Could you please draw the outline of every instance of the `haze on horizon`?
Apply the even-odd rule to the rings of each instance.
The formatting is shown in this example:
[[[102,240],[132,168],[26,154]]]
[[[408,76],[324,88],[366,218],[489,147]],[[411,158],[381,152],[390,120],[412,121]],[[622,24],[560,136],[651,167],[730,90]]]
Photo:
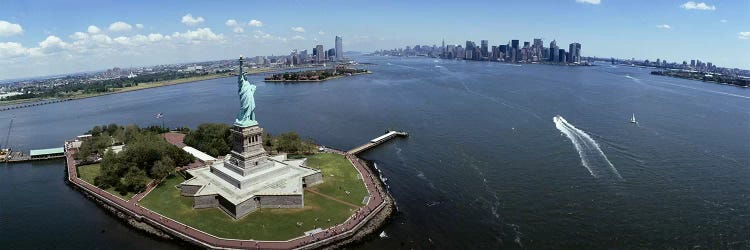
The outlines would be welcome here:
[[[0,0],[0,63],[0,79],[8,79],[71,73],[111,68],[228,59],[243,54],[247,56],[288,54],[292,49],[311,49],[318,44],[331,49],[336,35],[343,36],[344,51],[370,51],[417,45],[439,45],[443,38],[447,44],[462,44],[467,40],[477,41],[485,39],[492,45],[503,44],[512,39],[530,41],[534,38],[544,38],[545,45],[555,38],[561,45],[579,41],[582,45],[583,56],[593,56],[678,61],[697,59],[723,67],[750,69],[750,57],[744,55],[750,48],[750,1],[657,1],[565,0],[493,2],[438,2],[426,1],[328,2],[256,2],[234,1],[229,2],[137,1],[79,1],[75,2],[41,1],[28,2]]]

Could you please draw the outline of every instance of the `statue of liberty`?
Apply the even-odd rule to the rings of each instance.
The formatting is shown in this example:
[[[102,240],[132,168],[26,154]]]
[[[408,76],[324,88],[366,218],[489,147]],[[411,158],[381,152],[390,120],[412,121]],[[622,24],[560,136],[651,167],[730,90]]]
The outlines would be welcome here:
[[[238,80],[238,92],[240,99],[241,108],[237,115],[234,125],[241,127],[248,127],[253,126],[258,124],[255,117],[255,109],[254,94],[256,90],[256,85],[248,82],[243,71],[243,64],[244,60],[242,56],[240,56],[240,61]]]

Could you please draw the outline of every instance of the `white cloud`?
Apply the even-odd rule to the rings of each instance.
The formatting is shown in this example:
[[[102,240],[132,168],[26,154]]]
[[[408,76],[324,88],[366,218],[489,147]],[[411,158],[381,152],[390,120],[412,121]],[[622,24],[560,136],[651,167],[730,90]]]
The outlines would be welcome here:
[[[286,38],[274,36],[272,35],[259,30],[255,30],[254,33],[254,37],[257,39],[272,40],[276,40],[284,42],[288,42]]]
[[[18,57],[26,55],[29,53],[29,50],[21,45],[20,43],[10,42],[0,42],[0,59]]]
[[[601,3],[601,0],[576,0],[577,3],[579,3],[592,4],[597,5]]]
[[[62,41],[59,37],[53,36],[48,36],[45,40],[39,43],[39,47],[42,53],[50,53],[60,51],[64,49],[68,46],[68,44]]]
[[[291,30],[297,32],[305,32],[305,29],[302,27],[292,27]]]
[[[726,23],[729,21],[725,19],[721,19],[720,22],[722,23]]]
[[[92,25],[90,25],[89,27],[88,25],[87,32],[91,34],[95,34],[101,32],[101,29],[96,26]]]
[[[212,32],[210,28],[199,28],[196,30],[189,30],[183,33],[175,32],[172,34],[172,38],[179,39],[186,42],[191,43],[199,43],[203,41],[216,41],[223,40],[224,38],[223,34],[216,34]]]
[[[262,27],[263,25],[263,23],[261,21],[253,19],[254,20],[249,21],[248,24],[249,26],[258,27]]]
[[[6,21],[0,20],[0,36],[11,36],[18,35],[23,33],[23,29],[21,25],[12,23]]]
[[[110,25],[108,29],[113,32],[128,32],[132,30],[132,26],[130,24],[120,21],[116,22],[111,24]]]
[[[656,25],[657,28],[662,29],[671,29],[671,26],[667,24],[662,24],[660,25]]]
[[[697,3],[693,1],[688,1],[680,6],[681,8],[689,10],[716,10],[716,7],[713,5],[709,5],[704,2]]]
[[[152,33],[147,36],[148,40],[152,42],[156,42],[164,40],[168,40],[169,38],[169,36],[164,37],[166,36],[163,35],[158,33]]]
[[[747,32],[740,32],[738,33],[739,37],[737,38],[744,40],[750,39],[750,31],[745,31]]]
[[[205,20],[204,18],[199,16],[200,17],[195,18],[191,15],[193,14],[186,14],[186,15],[182,17],[181,22],[186,25],[190,26],[194,26],[204,22]]]
[[[244,24],[239,22],[234,19],[230,19],[225,22],[225,24],[226,26],[231,27],[234,33],[243,33],[245,28],[241,27],[245,25]]]
[[[325,32],[321,31],[319,31],[318,34],[321,35],[325,35]]]
[[[293,37],[292,36],[291,40],[306,40],[303,36],[297,35]]]
[[[135,25],[136,27],[136,28],[140,29],[144,28],[144,25],[139,23]]]
[[[89,38],[90,36],[89,34],[82,32],[75,32],[74,34],[70,35],[70,38],[76,40],[84,40]]]

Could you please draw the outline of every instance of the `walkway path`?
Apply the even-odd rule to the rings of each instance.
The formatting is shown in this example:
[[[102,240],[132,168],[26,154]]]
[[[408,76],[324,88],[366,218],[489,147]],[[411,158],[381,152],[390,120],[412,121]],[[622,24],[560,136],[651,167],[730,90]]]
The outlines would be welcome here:
[[[116,208],[140,221],[146,222],[151,225],[179,237],[205,247],[212,248],[257,249],[302,249],[313,248],[344,239],[355,234],[359,228],[363,226],[387,205],[384,201],[384,195],[378,187],[376,177],[362,161],[355,156],[347,154],[346,158],[352,163],[363,178],[370,197],[366,205],[357,209],[354,214],[343,223],[308,236],[302,236],[286,241],[265,241],[230,239],[221,238],[196,229],[161,215],[144,207],[137,203],[142,197],[148,194],[151,189],[133,197],[132,202],[125,201],[103,190],[84,181],[78,177],[76,163],[74,159],[75,149],[70,148],[66,141],[65,149],[66,161],[69,182],[77,187],[109,205]]]

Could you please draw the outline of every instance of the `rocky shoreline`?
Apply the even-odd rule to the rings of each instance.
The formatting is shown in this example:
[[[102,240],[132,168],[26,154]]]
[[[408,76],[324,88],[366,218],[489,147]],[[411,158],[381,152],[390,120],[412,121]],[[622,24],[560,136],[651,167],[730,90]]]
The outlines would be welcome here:
[[[366,162],[370,172],[378,176],[377,188],[384,194],[385,194],[384,199],[385,206],[353,235],[347,238],[320,248],[321,249],[337,249],[362,243],[375,237],[377,237],[378,232],[391,220],[395,212],[395,203],[393,198],[383,182],[379,171],[377,171],[371,161],[362,159]]]

